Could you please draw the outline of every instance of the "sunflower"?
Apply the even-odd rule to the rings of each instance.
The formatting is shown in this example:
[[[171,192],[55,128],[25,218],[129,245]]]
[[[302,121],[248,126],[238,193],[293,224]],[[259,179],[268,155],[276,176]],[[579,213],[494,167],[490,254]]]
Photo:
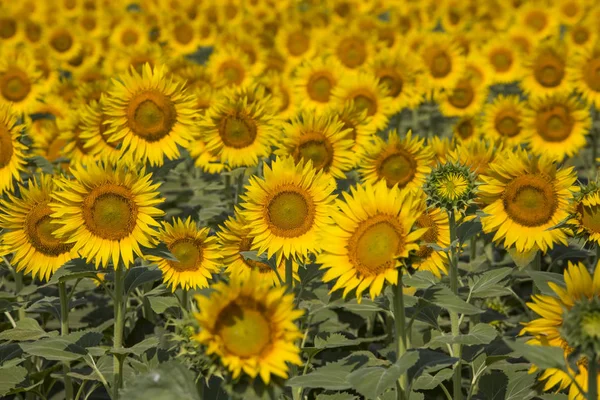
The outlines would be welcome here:
[[[371,39],[367,34],[356,27],[339,26],[327,35],[327,44],[329,47],[329,51],[334,58],[338,61],[346,71],[356,71],[367,65],[368,60],[372,57],[375,52],[375,48]]]
[[[538,45],[533,51],[532,55],[524,62],[525,72],[523,78],[519,83],[524,92],[530,97],[542,97],[548,95],[570,92],[572,89],[566,74],[567,60],[567,51],[565,46],[552,40],[549,40]]]
[[[450,211],[463,213],[465,209],[473,203],[477,187],[476,176],[469,167],[462,163],[461,159],[458,163],[449,157],[445,164],[439,164],[432,169],[423,186],[423,191],[428,195],[428,204],[445,209]]]
[[[510,38],[500,36],[489,41],[481,50],[482,56],[487,69],[491,72],[490,77],[490,83],[509,83],[520,79],[523,73],[522,64],[523,55],[513,43],[511,43]]]
[[[288,259],[299,256],[305,256],[310,252],[319,251],[321,243],[321,234],[324,228],[331,224],[330,216],[335,210],[333,202],[336,197],[332,194],[336,187],[335,180],[329,175],[314,169],[311,162],[297,163],[290,157],[276,159],[270,167],[264,166],[264,178],[251,177],[245,193],[241,197],[243,201],[241,216],[250,228],[250,234],[253,238],[252,249],[262,253],[266,251],[269,258],[275,253]]]
[[[225,367],[231,372],[234,379],[238,378],[243,372],[253,378],[259,375],[263,382],[269,384],[272,375],[286,379],[288,375],[288,363],[301,366],[300,350],[294,342],[303,336],[294,321],[303,315],[303,310],[294,310],[294,296],[286,293],[286,287],[272,287],[269,281],[264,279],[258,273],[251,273],[247,279],[242,279],[238,276],[232,276],[228,285],[222,281],[211,286],[212,292],[209,297],[195,296],[200,312],[194,314],[201,330],[193,338],[200,343],[207,346],[207,354],[217,356]]]
[[[120,19],[117,25],[111,29],[109,40],[113,47],[124,49],[130,49],[141,48],[148,44],[150,35],[149,34],[149,28],[144,24],[142,19],[134,18],[130,14]]]
[[[17,124],[17,117],[8,105],[0,105],[0,195],[5,192],[9,192],[13,190],[13,180],[22,181],[21,172],[26,172],[25,165],[26,165],[25,156],[26,146],[19,141],[21,126]]]
[[[360,164],[359,172],[363,180],[368,183],[373,184],[381,180],[385,181],[389,188],[396,187],[400,189],[412,190],[420,188],[431,170],[430,166],[434,156],[430,147],[424,144],[425,140],[413,135],[410,130],[402,139],[395,130],[389,132],[387,141],[377,136],[373,138],[373,142],[367,147],[364,159]]]
[[[327,228],[324,233],[327,240],[323,242],[323,252],[317,255],[317,261],[326,271],[323,277],[324,282],[336,281],[330,292],[344,288],[343,296],[346,297],[351,290],[356,289],[357,302],[361,300],[362,293],[368,289],[372,299],[381,293],[385,281],[393,285],[397,285],[399,259],[407,258],[410,252],[420,248],[416,241],[427,229],[412,230],[425,208],[425,204],[422,198],[414,193],[388,188],[383,180],[374,185],[367,183],[351,188],[349,193],[343,192],[344,200],[338,199],[337,204],[340,210],[331,215],[336,224]]]
[[[479,177],[483,183],[479,188],[479,200],[486,205],[483,211],[486,215],[481,218],[482,228],[485,233],[494,233],[494,242],[503,243],[505,248],[514,247],[521,253],[539,248],[543,253],[552,248],[555,243],[567,244],[567,233],[562,229],[551,229],[568,216],[568,205],[577,189],[574,185],[577,177],[572,167],[559,170],[550,157],[542,156],[529,156],[526,151],[520,149],[513,152],[508,151],[498,156],[496,161],[490,164],[488,173]]]
[[[122,141],[122,151],[130,153],[133,158],[147,161],[152,165],[163,165],[165,157],[172,160],[178,158],[180,154],[178,146],[187,146],[189,141],[193,138],[192,130],[195,122],[194,98],[186,93],[183,85],[174,83],[171,77],[167,77],[165,66],[152,68],[146,64],[141,75],[132,69],[129,74],[121,76],[121,81],[112,80],[114,84],[106,100],[105,114],[109,117],[108,121],[109,127],[106,132],[112,142]]]
[[[13,45],[21,41],[25,33],[25,26],[21,17],[19,17],[11,5],[7,3],[7,4],[0,4],[0,42],[4,45]]]
[[[212,273],[218,273],[220,269],[220,263],[221,255],[216,236],[209,236],[209,228],[198,228],[195,222],[189,217],[184,221],[178,218],[174,219],[173,223],[163,222],[157,236],[157,241],[165,244],[171,253],[178,261],[151,255],[147,256],[148,261],[155,263],[163,273],[163,281],[174,291],[179,287],[185,290],[192,289],[201,289],[209,286],[208,281],[212,279]]]
[[[559,23],[558,18],[554,16],[555,11],[554,7],[550,7],[540,2],[531,2],[520,7],[517,13],[517,18],[516,25],[524,27],[526,29],[530,36],[538,40],[543,39],[553,34],[558,33],[557,30]]]
[[[564,350],[565,360],[574,350],[565,336],[564,324],[569,312],[579,304],[600,296],[600,269],[597,265],[592,277],[585,266],[581,263],[574,264],[569,261],[564,273],[565,288],[553,282],[547,283],[555,295],[533,295],[532,302],[527,303],[528,307],[540,316],[535,319],[526,323],[520,333],[522,335],[528,334],[533,337],[526,343],[536,346],[547,346],[558,347]],[[569,399],[583,400],[585,396],[580,392],[570,376],[564,371],[552,368],[544,370],[537,380],[545,381],[543,391],[549,391],[553,389],[562,390],[569,388]],[[587,390],[587,357],[582,357],[576,360],[578,371],[575,379],[583,389]],[[570,375],[575,375],[573,371],[569,368]]]
[[[598,183],[594,182],[586,186],[581,188],[581,192],[576,194],[569,223],[569,225],[573,226],[575,235],[585,238],[585,240],[600,244],[600,188]]]
[[[584,50],[570,59],[569,65],[567,73],[571,80],[571,84],[577,92],[582,94],[582,96],[588,104],[593,104],[596,109],[600,109],[600,46],[595,46]]]
[[[529,145],[533,152],[537,154],[544,154],[560,161],[575,154],[586,145],[586,137],[591,126],[591,118],[589,112],[573,97],[565,93],[539,99],[530,99],[530,108],[525,111],[523,118],[523,129]]]
[[[225,271],[231,275],[239,276],[239,278],[245,280],[249,278],[250,274],[254,271],[268,281],[276,286],[280,285],[285,278],[285,260],[279,261],[276,272],[266,263],[246,258],[240,253],[252,250],[254,238],[251,234],[251,229],[236,209],[236,215],[224,222],[224,226],[218,234],[221,247],[221,253],[223,256],[223,264],[227,266]],[[293,278],[299,281],[298,270],[298,263],[293,261]]]
[[[487,86],[477,85],[468,78],[462,78],[451,88],[447,91],[443,92],[438,92],[437,99],[442,114],[449,117],[458,116],[472,115],[478,112],[487,99],[488,95],[488,91]]]
[[[303,112],[289,122],[282,125],[283,137],[274,144],[279,147],[274,154],[283,156],[288,155],[292,156],[297,163],[302,160],[306,161],[310,160],[315,169],[322,171],[336,178],[345,178],[345,172],[350,171],[357,162],[357,155],[350,152],[354,142],[346,137],[351,133],[349,129],[343,130],[344,124],[334,115],[319,114]]]
[[[586,19],[570,27],[565,34],[565,41],[569,49],[572,49],[574,54],[576,54],[583,50],[591,48],[597,40],[599,33],[587,17]]]
[[[430,165],[434,166],[438,164],[445,164],[447,160],[447,156],[449,151],[454,148],[455,144],[451,141],[449,137],[429,136],[426,141],[427,145],[432,149],[434,156],[431,160]]]
[[[74,245],[74,249],[89,262],[94,262],[97,267],[101,266],[106,268],[111,260],[115,269],[121,259],[127,269],[134,261],[134,255],[143,256],[139,246],[151,247],[156,234],[154,227],[160,226],[153,218],[161,216],[165,213],[155,207],[164,201],[157,190],[159,184],[152,183],[150,174],[146,174],[144,169],[138,171],[133,165],[117,164],[91,163],[85,166],[77,166],[70,168],[75,180],[64,179],[56,183],[60,190],[52,193],[53,201],[50,205],[52,216],[60,227],[54,231],[55,235]]]
[[[79,112],[72,112],[64,119],[57,120],[57,126],[59,133],[58,139],[62,139],[66,144],[61,151],[64,156],[73,164],[79,163],[86,164],[89,162],[93,162],[96,158],[87,141],[82,136],[82,120]]]
[[[500,95],[491,103],[486,105],[483,110],[482,125],[482,130],[485,136],[495,141],[500,139],[509,146],[518,146],[524,142],[523,125],[523,111],[525,108],[525,102],[521,100],[519,96],[515,95]]]
[[[201,137],[199,140],[205,144],[208,151],[218,157],[221,163],[225,163],[232,167],[247,166],[254,166],[258,164],[259,158],[269,156],[272,137],[274,133],[273,124],[274,115],[269,113],[266,109],[267,103],[262,95],[250,89],[249,93],[238,93],[230,92],[229,95],[224,95],[208,108],[204,116],[198,125]],[[195,150],[191,151],[195,154],[199,153]],[[196,144],[191,144],[193,149]]]
[[[427,82],[428,88],[433,90],[444,89],[449,89],[455,86],[459,80],[464,75],[465,67],[465,58],[460,49],[459,45],[450,38],[444,35],[437,33],[433,33],[425,38],[425,41],[419,51],[424,67],[424,83]]]
[[[525,28],[518,26],[514,26],[508,30],[506,39],[508,40],[510,44],[515,46],[517,50],[522,56],[526,56],[530,54],[535,44],[535,40],[530,36],[529,32]]]
[[[299,102],[297,105],[299,109],[315,110],[321,110],[329,106],[332,98],[332,93],[342,79],[344,75],[341,71],[343,69],[339,62],[333,57],[318,57],[311,60],[307,60],[296,69],[295,74],[292,80],[295,90],[295,96]]]
[[[7,48],[2,50],[2,57],[0,57],[0,105],[11,104],[14,111],[19,114],[23,113],[27,114],[35,102],[40,91],[40,74],[36,69],[36,63],[30,49],[28,48]]]
[[[348,132],[344,139],[350,139],[353,141],[352,152],[357,155],[356,160],[358,164],[366,148],[371,142],[375,136],[376,130],[374,126],[369,123],[370,119],[367,115],[366,110],[361,111],[357,110],[354,104],[349,103],[341,107],[335,107],[327,111],[332,117],[332,119],[337,119],[343,124],[342,131],[348,131]]]
[[[81,122],[81,130],[79,134],[80,140],[85,143],[85,147],[90,154],[108,161],[115,162],[122,157],[122,152],[117,148],[120,142],[112,141],[107,133],[107,127],[106,123],[110,118],[103,112],[103,106],[106,101],[106,96],[103,93],[98,101],[93,101],[83,106],[79,111]]]
[[[232,44],[225,44],[212,53],[207,63],[207,67],[209,71],[217,80],[221,80],[229,86],[243,86],[253,81],[258,75],[262,69],[262,65],[257,62],[252,64],[249,58],[239,47]]]
[[[585,14],[587,10],[586,9],[589,4],[588,0],[560,0],[556,6],[558,13],[558,18],[561,23],[565,25],[571,25],[575,24],[581,20]]]
[[[290,118],[297,113],[295,94],[290,84],[290,81],[282,76],[271,71],[271,72],[265,74],[258,80],[259,84],[264,86],[267,92],[271,97],[272,109],[275,115],[284,120]]]
[[[38,277],[43,280],[48,280],[54,272],[69,260],[77,257],[77,252],[73,250],[73,245],[65,240],[56,238],[53,233],[59,226],[51,216],[50,202],[52,193],[55,189],[52,176],[42,174],[38,179],[30,180],[27,187],[20,187],[20,193],[19,197],[8,194],[7,199],[0,200],[0,226],[5,232],[0,237],[0,254],[13,252],[13,261],[17,271],[25,270],[26,275],[31,273],[33,277]]]
[[[478,120],[475,116],[471,115],[466,115],[456,120],[452,127],[453,137],[457,143],[469,142],[481,138],[481,133],[480,124]]]
[[[49,49],[52,56],[57,59],[65,61],[69,60],[76,56],[81,48],[82,44],[81,38],[83,37],[82,33],[77,25],[74,25],[65,21],[61,21],[53,26],[48,26],[47,30],[44,34],[46,48]]]
[[[415,254],[416,258],[412,265],[415,269],[429,271],[439,278],[443,274],[447,274],[448,259],[447,254],[444,250],[436,250],[430,246],[433,244],[442,249],[447,249],[450,245],[450,232],[449,221],[447,212],[439,208],[429,208],[416,220],[415,227],[419,229],[422,228],[427,230],[419,240],[423,243],[419,248]]]
[[[167,58],[165,54],[165,50],[160,46],[156,44],[147,44],[147,45],[131,48],[110,48],[106,55],[104,66],[109,74],[124,74],[129,72],[132,67],[139,75],[143,74],[144,65],[149,64],[151,68],[162,64]]]
[[[490,163],[494,161],[497,155],[502,149],[502,143],[495,143],[486,139],[476,139],[471,141],[458,143],[454,149],[449,152],[447,157],[450,162],[466,165],[475,175],[484,175],[488,172]]]
[[[288,63],[297,64],[306,59],[311,59],[317,51],[318,41],[318,35],[315,35],[315,30],[310,30],[298,23],[291,21],[289,23],[283,24],[277,33],[275,40],[275,48],[286,58]]]
[[[195,166],[201,168],[205,172],[211,174],[217,174],[231,169],[229,165],[221,161],[220,157],[212,151],[208,150],[206,143],[202,139],[198,139],[189,147],[190,155],[194,160]]]
[[[161,39],[164,39],[169,47],[173,56],[194,53],[198,48],[200,40],[200,30],[196,22],[182,15],[174,14],[176,15],[169,15],[168,19],[161,27]]]

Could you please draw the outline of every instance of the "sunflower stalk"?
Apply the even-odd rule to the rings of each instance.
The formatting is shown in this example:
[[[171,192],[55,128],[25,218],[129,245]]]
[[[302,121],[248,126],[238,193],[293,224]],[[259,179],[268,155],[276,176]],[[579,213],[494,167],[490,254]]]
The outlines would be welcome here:
[[[124,267],[121,262],[115,267],[114,284],[114,317],[115,321],[114,326],[113,349],[113,400],[119,400],[119,390],[122,386],[123,378],[122,369],[123,365],[123,361],[121,357],[120,352],[123,346],[124,316]]]
[[[450,268],[449,273],[450,283],[450,287],[453,293],[458,295],[458,261],[457,246],[454,244],[457,239],[455,210],[450,210],[448,211],[450,234],[450,243],[452,244],[450,250]],[[460,400],[462,397],[462,392],[461,388],[462,384],[461,367],[461,346],[457,343],[452,343],[452,355],[458,358],[453,377],[453,398],[456,400]],[[458,313],[454,311],[449,311],[451,326],[451,335],[455,338],[460,334],[459,325],[460,325]]]
[[[402,268],[398,268],[398,281],[394,293],[394,316],[396,341],[397,359],[399,359],[405,354],[407,349],[406,336],[406,322],[404,301],[403,294],[403,283],[402,279],[403,273]],[[397,390],[397,399],[400,400],[406,399],[407,381],[406,372],[398,379],[399,390]]]
[[[66,282],[62,281],[59,281],[58,285],[61,311],[60,316],[61,336],[66,336],[69,332],[69,324],[68,320],[69,316],[69,296],[66,289]],[[73,400],[73,386],[71,378],[68,374],[70,373],[70,366],[69,361],[64,361],[63,364],[64,379],[65,395],[65,400]]]
[[[285,282],[291,292],[293,289],[293,261],[291,257],[289,257],[285,259]]]
[[[598,358],[595,353],[591,358],[588,367],[588,400],[597,400],[598,396],[598,387],[597,383],[598,367]]]
[[[531,263],[531,267],[532,271],[541,271],[541,253],[538,249],[534,258]],[[539,290],[535,284],[533,286],[532,293],[535,294],[540,294]]]

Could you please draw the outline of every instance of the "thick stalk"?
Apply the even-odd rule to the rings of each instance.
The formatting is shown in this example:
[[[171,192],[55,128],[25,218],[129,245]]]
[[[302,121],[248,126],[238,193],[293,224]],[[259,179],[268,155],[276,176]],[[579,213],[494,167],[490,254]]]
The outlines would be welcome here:
[[[596,267],[600,261],[600,245],[598,244],[596,244],[595,247],[595,251],[596,257],[593,265]]]
[[[121,356],[119,353],[123,346],[124,314],[124,266],[120,263],[115,267],[114,286],[114,321],[113,354],[113,400],[119,400],[119,390],[122,386],[122,382],[123,378],[122,373],[122,363]]]
[[[68,335],[69,331],[68,314],[69,316],[69,297],[67,293],[66,286],[66,282],[61,282],[59,281],[58,285],[60,302],[61,312],[60,317],[61,332],[61,336],[65,336]],[[70,366],[69,361],[64,361],[63,364],[65,395],[66,400],[73,400],[73,386],[71,378],[68,374],[70,371]]]
[[[588,367],[588,400],[598,400],[598,386],[597,382],[598,368],[598,360],[596,355],[594,353],[594,357],[590,361]]]
[[[597,156],[598,139],[597,134],[598,136],[598,129],[592,129],[591,135],[592,147],[592,152],[591,169],[589,179],[593,181],[596,177],[597,169],[597,164],[596,160]]]
[[[290,257],[285,259],[285,281],[286,285],[288,285],[290,291],[292,290],[293,286],[293,259]]]
[[[188,290],[184,288],[182,290],[181,300],[182,308],[187,312],[189,312],[189,303]]]
[[[396,344],[397,359],[399,359],[405,354],[407,349],[406,340],[406,322],[403,292],[402,272],[402,268],[398,268],[398,281],[394,291],[394,313]],[[401,400],[406,398],[407,380],[406,374],[403,374],[399,379],[399,389],[397,386],[397,399]]]
[[[469,246],[470,254],[470,263],[471,263],[475,260],[477,253],[477,235],[475,235],[470,238],[470,248]]]
[[[456,238],[456,223],[454,210],[447,213],[449,217],[450,237],[451,246],[450,251],[450,264],[449,269],[450,287],[453,293],[457,295],[458,293],[458,270],[457,247],[455,242]],[[458,358],[453,377],[453,396],[454,400],[461,400],[462,398],[461,354],[461,345],[455,342],[452,347],[453,356]],[[459,328],[459,317],[457,312],[449,311],[451,326],[451,333],[453,337],[457,337],[460,333]]]
[[[22,296],[19,295],[19,294],[23,288],[23,276],[22,272],[17,272],[15,269],[15,276],[14,274],[15,282],[15,287],[17,295],[17,299],[19,302],[23,300]],[[18,310],[18,319],[21,320],[25,318],[26,317],[25,312],[25,308],[21,306]]]
[[[540,271],[541,269],[541,253],[538,249],[534,258],[531,263],[531,269],[534,271]],[[533,294],[538,294],[540,293],[538,288],[537,288],[534,283],[532,291]]]

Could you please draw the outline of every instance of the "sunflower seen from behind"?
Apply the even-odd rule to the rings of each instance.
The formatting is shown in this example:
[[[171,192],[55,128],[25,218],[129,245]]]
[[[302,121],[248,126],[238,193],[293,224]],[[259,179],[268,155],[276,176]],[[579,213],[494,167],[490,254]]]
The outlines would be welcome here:
[[[179,287],[185,290],[207,288],[212,277],[212,273],[219,273],[221,256],[216,236],[210,236],[208,227],[201,228],[189,217],[185,220],[178,218],[174,219],[172,223],[163,222],[157,236],[158,241],[165,244],[171,253],[177,260],[169,259],[152,255],[147,257],[148,261],[156,263],[163,274],[163,282],[174,291]]]
[[[159,185],[152,182],[152,175],[134,165],[123,164],[99,163],[90,163],[85,166],[77,165],[71,168],[72,179],[63,179],[56,183],[59,189],[52,194],[53,201],[50,205],[52,216],[59,226],[55,231],[55,235],[74,245],[74,249],[89,262],[93,262],[98,267],[107,268],[110,260],[115,269],[120,261],[127,269],[133,264],[135,256],[143,256],[140,246],[153,247],[153,241],[157,233],[155,228],[161,225],[154,219],[163,216],[164,212],[156,207],[164,201],[157,190]]]
[[[243,201],[240,214],[250,228],[250,234],[253,238],[252,249],[257,250],[259,254],[266,252],[269,258],[276,253],[278,257],[294,258],[318,251],[321,245],[321,235],[325,227],[332,223],[330,216],[335,211],[333,191],[336,187],[335,180],[329,175],[315,169],[310,162],[296,162],[292,157],[276,158],[271,166],[264,166],[264,178],[251,177],[245,193],[241,197]]]
[[[326,228],[323,237],[328,238],[323,243],[323,252],[317,255],[317,261],[326,271],[323,277],[324,282],[336,281],[330,292],[342,289],[344,298],[354,289],[359,303],[364,291],[368,291],[372,300],[381,293],[385,282],[396,286],[398,279],[398,268],[401,260],[407,258],[410,252],[418,250],[419,246],[416,242],[426,229],[413,230],[416,221],[424,211],[425,205],[423,198],[418,192],[400,191],[396,188],[388,188],[384,180],[373,185],[367,183],[353,187],[347,192],[343,192],[343,198],[336,201],[339,210],[331,215],[336,224]]]
[[[170,160],[178,158],[180,154],[179,146],[185,147],[193,137],[192,131],[196,118],[193,97],[186,93],[183,85],[174,83],[172,77],[168,75],[164,66],[151,68],[149,64],[145,64],[141,76],[132,68],[128,74],[120,76],[121,81],[113,80],[113,86],[106,99],[104,112],[108,117],[109,126],[106,132],[112,142],[122,141],[122,152],[129,153],[133,159],[146,161],[154,166],[162,166],[166,158]]]
[[[10,106],[0,104],[0,195],[6,191],[12,191],[13,187],[13,181],[22,181],[21,172],[24,172],[26,163],[25,158],[25,154],[27,147],[20,142],[19,138],[22,126],[17,123],[18,117]]]
[[[7,198],[0,200],[0,226],[4,231],[0,236],[0,254],[13,253],[12,262],[18,271],[24,270],[24,274],[29,274],[42,280],[47,280],[64,264],[70,260],[78,257],[77,252],[72,244],[63,239],[58,238],[53,234],[60,226],[55,219],[51,216],[52,212],[49,205],[52,199],[51,195],[56,189],[52,176],[41,174],[39,178],[30,180],[27,186],[20,187],[19,197],[8,193]]]
[[[200,328],[199,333],[193,337],[200,344],[206,346],[206,354],[215,356],[229,371],[234,379],[239,378],[243,373],[251,378],[259,377],[265,384],[269,384],[274,376],[287,379],[289,368],[288,364],[301,365],[300,350],[295,342],[303,336],[294,322],[304,314],[303,310],[296,310],[294,306],[294,296],[286,293],[286,287],[272,287],[270,282],[253,272],[245,279],[233,275],[228,283],[220,282],[212,285],[213,292],[207,297],[196,295],[199,312],[194,314]]]
[[[521,253],[537,249],[545,252],[557,243],[567,244],[567,233],[562,229],[550,229],[569,216],[569,205],[577,188],[574,184],[577,179],[572,167],[560,169],[552,159],[544,156],[530,156],[525,150],[516,150],[515,152],[507,151],[499,155],[496,160],[490,164],[488,173],[478,178],[483,182],[479,187],[479,200],[484,206],[483,211],[486,215],[481,218],[482,228],[485,233],[494,233],[493,242],[504,244],[505,249],[513,247]]]

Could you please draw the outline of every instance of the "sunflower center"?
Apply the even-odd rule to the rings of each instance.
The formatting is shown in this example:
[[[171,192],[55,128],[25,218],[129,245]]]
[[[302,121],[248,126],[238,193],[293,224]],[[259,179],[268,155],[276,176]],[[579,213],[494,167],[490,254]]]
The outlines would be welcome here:
[[[132,29],[127,29],[121,33],[121,43],[125,46],[129,46],[133,45],[137,43],[139,39],[139,35],[138,32]]]
[[[243,115],[237,116],[227,116],[223,118],[219,126],[219,135],[226,146],[238,149],[247,147],[253,144],[257,135],[257,128],[255,123],[251,120]]]
[[[133,196],[129,189],[115,184],[106,183],[96,187],[84,198],[82,206],[83,218],[86,225],[93,235],[109,240],[119,240],[124,238],[131,234],[136,226],[138,213],[138,205],[133,201]]]
[[[383,85],[388,91],[388,96],[392,97],[396,97],[402,92],[403,86],[403,80],[401,75],[390,71],[388,72],[381,72],[379,75],[379,83]]]
[[[546,26],[548,22],[547,17],[543,12],[539,11],[532,11],[526,16],[525,20],[526,24],[534,30],[538,32],[542,31]]]
[[[300,31],[296,31],[289,34],[287,41],[287,48],[290,54],[296,57],[300,56],[306,52],[309,48],[310,44],[310,39],[304,32]]]
[[[269,344],[271,340],[271,328],[269,322],[261,310],[257,308],[253,308],[245,303],[241,305],[234,302],[230,304],[222,310],[217,318],[217,323],[214,329],[221,338],[224,345],[228,351],[242,358],[250,357],[260,355]]]
[[[542,176],[528,174],[516,178],[507,185],[503,195],[503,205],[509,217],[520,224],[526,226],[534,227],[543,225],[549,222],[552,218],[556,210],[558,204],[555,192],[552,184]]]
[[[574,17],[579,12],[579,8],[578,4],[572,1],[563,5],[562,10],[564,14],[568,17]]]
[[[600,92],[600,57],[596,56],[597,57],[588,61],[584,68],[583,74],[585,82],[592,91]]]
[[[278,189],[278,193],[273,196],[268,203],[265,209],[266,213],[266,218],[269,222],[270,227],[276,236],[287,237],[297,237],[303,235],[312,227],[315,214],[314,206],[312,202],[302,190],[294,186],[285,186]]]
[[[495,127],[498,132],[503,136],[509,137],[513,137],[519,134],[521,129],[518,120],[512,111],[508,110],[498,114],[495,120]]]
[[[468,81],[460,81],[454,89],[448,100],[454,107],[461,109],[468,107],[473,101],[474,97],[474,91],[471,85]]]
[[[353,69],[363,65],[367,58],[367,49],[365,41],[359,37],[354,36],[345,38],[340,42],[337,48],[337,58],[347,67]]]
[[[534,75],[537,81],[542,85],[546,87],[555,87],[559,85],[563,79],[565,72],[565,66],[563,61],[557,56],[551,53],[543,55],[536,60],[536,64],[534,68]]]
[[[202,256],[203,258],[202,250],[193,239],[181,239],[176,241],[169,246],[170,251],[178,261],[169,260],[168,262],[170,266],[178,272],[182,272],[192,270],[196,270],[198,265],[202,262]]]
[[[175,27],[174,32],[174,36],[178,43],[185,45],[189,44],[193,39],[194,35],[194,31],[190,24],[184,23],[183,24],[179,24]]]
[[[402,149],[398,149],[396,152],[383,159],[378,169],[379,175],[386,180],[388,187],[396,185],[400,188],[404,187],[414,178],[416,171],[416,163],[411,154]]]
[[[564,140],[569,137],[572,131],[574,123],[573,119],[570,114],[569,110],[565,107],[561,105],[555,105],[549,109],[538,113],[536,117],[536,124],[537,132],[544,140],[552,142],[559,142]]]
[[[360,274],[364,276],[371,276],[381,274],[384,270],[395,267],[395,256],[401,252],[404,245],[403,228],[400,223],[389,216],[385,215],[377,215],[362,223],[357,229],[348,242],[348,246],[350,259]]]
[[[307,91],[312,100],[323,103],[327,103],[329,100],[331,91],[334,84],[332,77],[328,73],[324,72],[320,72],[312,75],[309,80],[307,86]]]
[[[0,169],[6,167],[10,162],[12,158],[14,150],[12,142],[12,138],[7,126],[4,124],[0,124]]]
[[[51,45],[53,49],[60,53],[63,53],[69,50],[72,46],[74,41],[72,35],[66,30],[60,30],[55,32],[50,41],[50,45]]]
[[[53,220],[50,216],[52,212],[49,206],[44,203],[40,203],[31,210],[27,216],[26,221],[26,230],[29,241],[36,250],[48,256],[57,256],[69,251],[73,246],[73,244],[66,243],[51,234],[61,226],[53,222]]]
[[[504,72],[508,71],[511,67],[513,62],[513,58],[511,52],[506,49],[496,49],[491,56],[491,62],[495,70],[499,72]]]
[[[465,118],[467,119],[462,119],[458,124],[456,128],[456,131],[460,137],[464,140],[468,139],[474,135],[475,129],[473,125],[474,121],[470,118]]]
[[[427,230],[420,239],[422,243],[436,243],[438,239],[438,229],[432,217],[428,213],[424,213],[417,220],[415,225],[419,228],[428,228]],[[416,253],[415,253],[417,257],[422,258],[426,258],[433,252],[433,248],[429,246],[425,245],[421,245]]]
[[[150,142],[159,141],[170,133],[177,119],[177,113],[174,105],[168,97],[157,91],[143,91],[136,94],[129,102],[127,109],[127,117],[129,128],[138,136]]]
[[[31,42],[36,43],[41,39],[42,30],[41,25],[32,21],[27,21],[26,24],[25,28],[25,32],[26,36]]]
[[[333,162],[333,155],[334,153],[332,145],[328,139],[323,135],[319,133],[307,133],[301,137],[301,142],[294,152],[295,161],[298,162],[303,159],[305,161],[311,160],[315,169],[327,171]]]
[[[244,259],[242,256],[242,259],[245,265],[252,269],[256,269],[261,273],[267,273],[272,271],[271,267],[267,264],[262,262],[249,259]],[[251,250],[253,239],[252,237],[245,237],[240,241],[239,248],[239,252],[247,251]]]
[[[584,206],[580,204],[578,207],[579,218],[581,223],[589,232],[596,233],[600,233],[600,207],[596,206],[592,207]]]
[[[448,75],[451,71],[452,66],[452,62],[449,56],[445,51],[441,50],[437,50],[432,55],[429,67],[432,76],[436,78],[442,78]]]
[[[229,60],[221,64],[219,71],[220,74],[229,84],[238,85],[244,80],[245,74],[244,69],[237,61],[233,60]]]
[[[587,42],[590,36],[589,32],[587,28],[582,26],[578,26],[573,28],[571,32],[571,38],[572,36],[574,42],[579,45],[583,44]]]
[[[353,96],[352,95],[352,100],[354,104],[356,110],[360,112],[367,110],[367,116],[373,116],[377,111],[377,100],[373,93],[365,91],[361,91]]]
[[[0,18],[0,38],[4,39],[8,39],[12,37],[16,34],[17,30],[17,24],[14,18],[6,17],[2,18]]]
[[[31,83],[26,73],[19,69],[13,69],[6,72],[0,76],[0,92],[4,98],[12,102],[17,102],[21,101],[27,97],[31,90]]]

